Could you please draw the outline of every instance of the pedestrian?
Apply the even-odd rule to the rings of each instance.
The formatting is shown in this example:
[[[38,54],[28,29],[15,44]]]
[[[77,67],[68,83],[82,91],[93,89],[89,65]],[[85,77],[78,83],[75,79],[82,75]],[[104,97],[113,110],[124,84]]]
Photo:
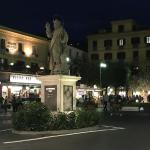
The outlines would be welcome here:
[[[14,95],[13,94],[12,101],[13,112],[17,112],[17,105],[16,96]]]
[[[2,109],[3,105],[4,98],[1,96],[0,97],[0,109]]]
[[[109,99],[109,97],[106,93],[103,97],[103,110],[106,111],[107,111],[107,106]]]
[[[6,96],[3,102],[3,104],[4,112],[7,113],[8,101],[8,97]]]

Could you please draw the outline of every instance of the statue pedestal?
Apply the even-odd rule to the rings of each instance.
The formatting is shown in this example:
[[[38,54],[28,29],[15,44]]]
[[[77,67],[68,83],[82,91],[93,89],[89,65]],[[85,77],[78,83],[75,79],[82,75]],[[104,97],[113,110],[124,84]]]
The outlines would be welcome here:
[[[76,82],[82,78],[80,77],[64,75],[47,75],[45,76],[41,76],[37,78],[42,82],[41,85],[41,101],[46,104],[50,111],[62,111],[60,112],[67,111],[76,110],[76,98],[75,100],[76,94]]]

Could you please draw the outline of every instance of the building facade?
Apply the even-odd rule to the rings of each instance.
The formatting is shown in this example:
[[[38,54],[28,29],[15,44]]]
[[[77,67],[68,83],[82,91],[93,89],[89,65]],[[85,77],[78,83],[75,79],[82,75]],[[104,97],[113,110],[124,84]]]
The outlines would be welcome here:
[[[47,60],[48,46],[46,38],[44,38],[32,35],[15,30],[8,28],[0,26],[0,70],[3,71],[13,71],[20,72],[25,71],[25,68],[29,70],[33,70],[38,67],[42,69],[42,68],[46,68],[48,67]],[[33,72],[34,73],[37,71]]]
[[[108,29],[98,31],[97,33],[89,35],[88,38],[88,56],[90,61],[103,61],[107,62],[108,61],[117,62],[122,61],[132,65],[137,69],[141,68],[146,71],[150,71],[150,28],[142,28],[138,26],[134,20],[130,19],[126,20],[114,21],[111,22],[111,29],[107,30]]]
[[[28,95],[40,95],[40,84],[41,84],[39,80],[37,80],[36,76],[41,75],[49,74],[50,73],[48,60],[49,60],[49,41],[45,38],[33,35],[16,30],[1,26],[0,27],[0,96],[4,96],[2,97],[8,96],[9,98],[14,94],[17,96],[25,97],[25,98],[30,96]],[[79,49],[72,46],[68,46],[68,52],[70,59],[70,61],[79,56],[82,60],[82,58],[87,57],[87,53]]]
[[[87,62],[88,57],[88,53],[87,52],[73,46],[68,45],[68,49],[67,47],[68,51],[68,53],[71,60],[73,60],[77,58],[85,62],[86,60]]]
[[[48,70],[48,64],[47,60],[48,48],[47,39],[45,38],[40,37],[32,35],[26,33],[11,29],[6,27],[0,26],[0,95],[4,97],[6,96],[11,97],[13,93],[14,94],[18,96],[29,97],[29,95],[34,94],[39,94],[40,81],[36,80],[35,74],[46,74],[46,70]]]

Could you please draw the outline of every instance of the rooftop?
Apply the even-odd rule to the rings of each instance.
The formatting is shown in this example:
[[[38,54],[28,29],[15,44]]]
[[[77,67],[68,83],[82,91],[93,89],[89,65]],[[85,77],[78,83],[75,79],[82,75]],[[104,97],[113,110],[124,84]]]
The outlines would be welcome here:
[[[28,33],[21,31],[11,28],[4,26],[0,25],[0,29],[12,32],[16,33],[27,36],[38,39],[46,41],[47,39],[44,37],[39,36]]]

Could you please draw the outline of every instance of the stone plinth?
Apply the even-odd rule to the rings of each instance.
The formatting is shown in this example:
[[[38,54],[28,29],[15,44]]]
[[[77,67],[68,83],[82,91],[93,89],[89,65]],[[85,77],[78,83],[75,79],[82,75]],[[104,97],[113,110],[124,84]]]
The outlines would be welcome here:
[[[47,75],[45,76],[41,76],[37,78],[42,82],[41,85],[41,101],[47,105],[50,111],[59,111],[63,112],[64,111],[68,111],[75,110],[76,108],[76,98],[75,100],[76,94],[76,82],[82,78],[80,77],[64,75]]]

